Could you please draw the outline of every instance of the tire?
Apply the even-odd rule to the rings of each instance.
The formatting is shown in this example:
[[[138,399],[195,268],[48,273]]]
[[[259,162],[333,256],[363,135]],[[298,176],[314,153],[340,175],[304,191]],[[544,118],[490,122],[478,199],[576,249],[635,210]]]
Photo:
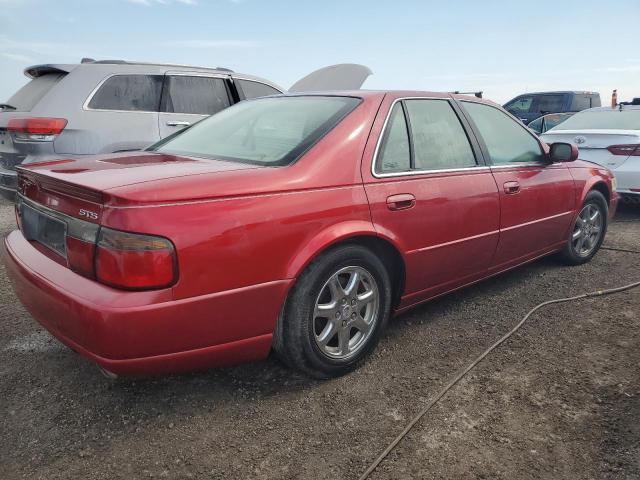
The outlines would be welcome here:
[[[582,206],[569,232],[567,242],[561,253],[564,262],[570,265],[580,265],[589,262],[601,247],[605,237],[608,225],[608,206],[604,196],[599,191],[593,190],[588,193]]]
[[[376,346],[390,316],[392,293],[389,275],[384,265],[372,251],[357,245],[344,245],[324,253],[304,270],[290,292],[274,335],[274,351],[290,367],[317,378],[328,378],[343,375],[353,370]]]

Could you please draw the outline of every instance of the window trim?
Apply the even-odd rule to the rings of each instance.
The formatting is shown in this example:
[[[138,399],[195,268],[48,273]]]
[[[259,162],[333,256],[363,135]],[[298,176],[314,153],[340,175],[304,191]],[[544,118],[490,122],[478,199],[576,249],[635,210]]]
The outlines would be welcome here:
[[[201,117],[207,117],[214,114],[183,113],[179,112],[168,112],[164,110],[165,106],[165,97],[169,80],[169,77],[181,76],[200,77],[219,78],[223,80],[229,103],[229,105],[222,110],[228,108],[238,103],[233,99],[233,94],[231,90],[231,86],[229,81],[231,77],[229,75],[219,74],[210,74],[199,72],[173,72],[169,71],[164,73],[158,112],[159,114],[184,116],[185,115]]]
[[[493,163],[490,153],[482,135],[477,126],[466,109],[461,105],[465,117],[468,121],[471,128],[473,130],[480,147],[487,166],[491,168],[514,168],[535,166],[539,167],[553,165],[549,161],[516,163],[500,165]],[[466,103],[479,104],[493,108],[503,114],[521,128],[536,141],[540,149],[543,158],[548,158],[539,137],[531,130],[510,113],[503,108],[489,103],[472,101],[473,100],[458,100],[460,104]]]
[[[481,148],[477,149],[474,142],[476,136],[471,125],[467,121],[466,116],[462,116],[456,106],[455,100],[449,97],[435,97],[429,96],[417,97],[413,96],[396,98],[392,103],[389,108],[379,136],[377,140],[371,163],[371,173],[373,177],[378,179],[393,177],[409,176],[455,172],[476,171],[488,170],[490,166],[483,164],[482,160],[484,153]],[[382,140],[386,133],[392,112],[396,104],[407,100],[438,100],[447,102],[452,109],[454,114],[458,119],[468,141],[477,166],[442,169],[413,169],[408,171],[383,173],[376,171],[376,166],[381,146]],[[403,102],[401,105],[404,113],[410,149],[410,166],[414,166],[413,151],[413,138],[407,112]]]
[[[279,93],[272,95],[282,94],[286,93],[277,86],[275,84],[271,84],[266,81],[258,80],[251,78],[246,77],[239,75],[232,75],[231,78],[235,85],[235,81],[236,80],[248,81],[260,84],[270,87],[274,89]],[[240,101],[247,100],[251,99],[247,99],[242,86],[238,84],[234,86],[239,95]],[[255,97],[258,98],[263,98],[261,97]]]
[[[156,76],[165,77],[164,74],[158,73],[113,73],[102,79],[98,84],[91,92],[83,104],[82,109],[84,111],[110,112],[127,113],[150,113],[155,114],[159,113],[160,103],[157,110],[153,111],[145,110],[130,110],[108,109],[91,108],[89,105],[93,98],[102,86],[111,78],[117,76]],[[160,98],[162,98],[162,93],[164,89],[164,79],[163,77]]]

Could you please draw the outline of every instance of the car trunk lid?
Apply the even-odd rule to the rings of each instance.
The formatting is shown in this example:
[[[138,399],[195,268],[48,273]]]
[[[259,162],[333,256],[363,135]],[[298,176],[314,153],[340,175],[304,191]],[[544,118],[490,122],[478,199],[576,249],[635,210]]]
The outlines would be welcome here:
[[[624,163],[630,157],[623,155],[614,155],[607,149],[613,145],[627,145],[640,143],[640,132],[633,130],[615,130],[611,131],[603,130],[552,130],[545,133],[541,138],[548,143],[562,142],[573,143],[577,145],[579,149],[579,158],[585,160],[590,161],[614,170]]]

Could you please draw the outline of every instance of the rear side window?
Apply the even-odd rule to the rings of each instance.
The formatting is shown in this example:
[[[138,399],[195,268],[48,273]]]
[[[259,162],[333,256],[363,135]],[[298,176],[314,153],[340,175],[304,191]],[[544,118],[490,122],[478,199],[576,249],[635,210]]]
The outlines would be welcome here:
[[[414,169],[421,170],[451,169],[471,167],[476,165],[475,157],[468,139],[462,126],[450,103],[446,100],[406,100],[405,104],[409,118],[410,128],[414,150]]]
[[[471,102],[463,102],[464,107],[477,127],[487,147],[493,165],[506,165],[522,163],[540,162],[544,160],[542,149],[537,140],[520,124],[498,109],[488,105]]]
[[[246,99],[250,99],[254,98],[268,96],[283,93],[268,85],[261,83],[247,80],[235,79],[235,80],[239,85],[243,92]]]
[[[30,111],[60,80],[66,76],[66,73],[53,73],[40,76],[33,79],[16,92],[6,103],[16,109],[16,111]]]
[[[591,102],[591,97],[588,95],[576,95],[573,97],[572,104],[570,110],[575,112],[584,110],[592,107]]]
[[[167,82],[163,102],[163,112],[189,114],[210,115],[215,114],[231,105],[228,91],[224,79],[204,76],[187,76],[178,75],[167,77]]]
[[[410,151],[408,129],[402,104],[399,102],[394,106],[390,116],[388,124],[383,136],[380,149],[377,160],[376,172],[384,173],[388,173],[408,171],[410,168]]]
[[[547,113],[555,113],[564,111],[564,103],[565,95],[541,95],[537,97],[537,102],[536,111],[542,114]]]
[[[109,78],[103,83],[88,104],[89,109],[131,111],[140,111],[157,112],[160,102],[160,98],[162,87],[163,77],[159,75],[117,75]]]

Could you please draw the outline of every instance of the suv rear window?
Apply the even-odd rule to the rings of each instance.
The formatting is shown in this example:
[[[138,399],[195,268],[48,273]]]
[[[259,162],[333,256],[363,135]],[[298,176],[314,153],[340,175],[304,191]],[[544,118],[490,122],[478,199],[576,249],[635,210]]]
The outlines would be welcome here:
[[[297,96],[299,97],[273,97],[243,101],[221,112],[199,122],[191,127],[152,146],[148,150],[177,155],[181,155],[241,162],[269,166],[289,165],[298,158],[336,125],[360,103],[361,99],[352,97]]]
[[[163,76],[159,75],[116,75],[107,79],[100,87],[91,99],[88,106],[90,109],[109,110],[132,111],[141,111],[158,112],[162,88]]]
[[[66,73],[50,73],[34,78],[14,94],[6,103],[11,106],[15,107],[16,111],[30,111],[62,78],[66,76]]]

